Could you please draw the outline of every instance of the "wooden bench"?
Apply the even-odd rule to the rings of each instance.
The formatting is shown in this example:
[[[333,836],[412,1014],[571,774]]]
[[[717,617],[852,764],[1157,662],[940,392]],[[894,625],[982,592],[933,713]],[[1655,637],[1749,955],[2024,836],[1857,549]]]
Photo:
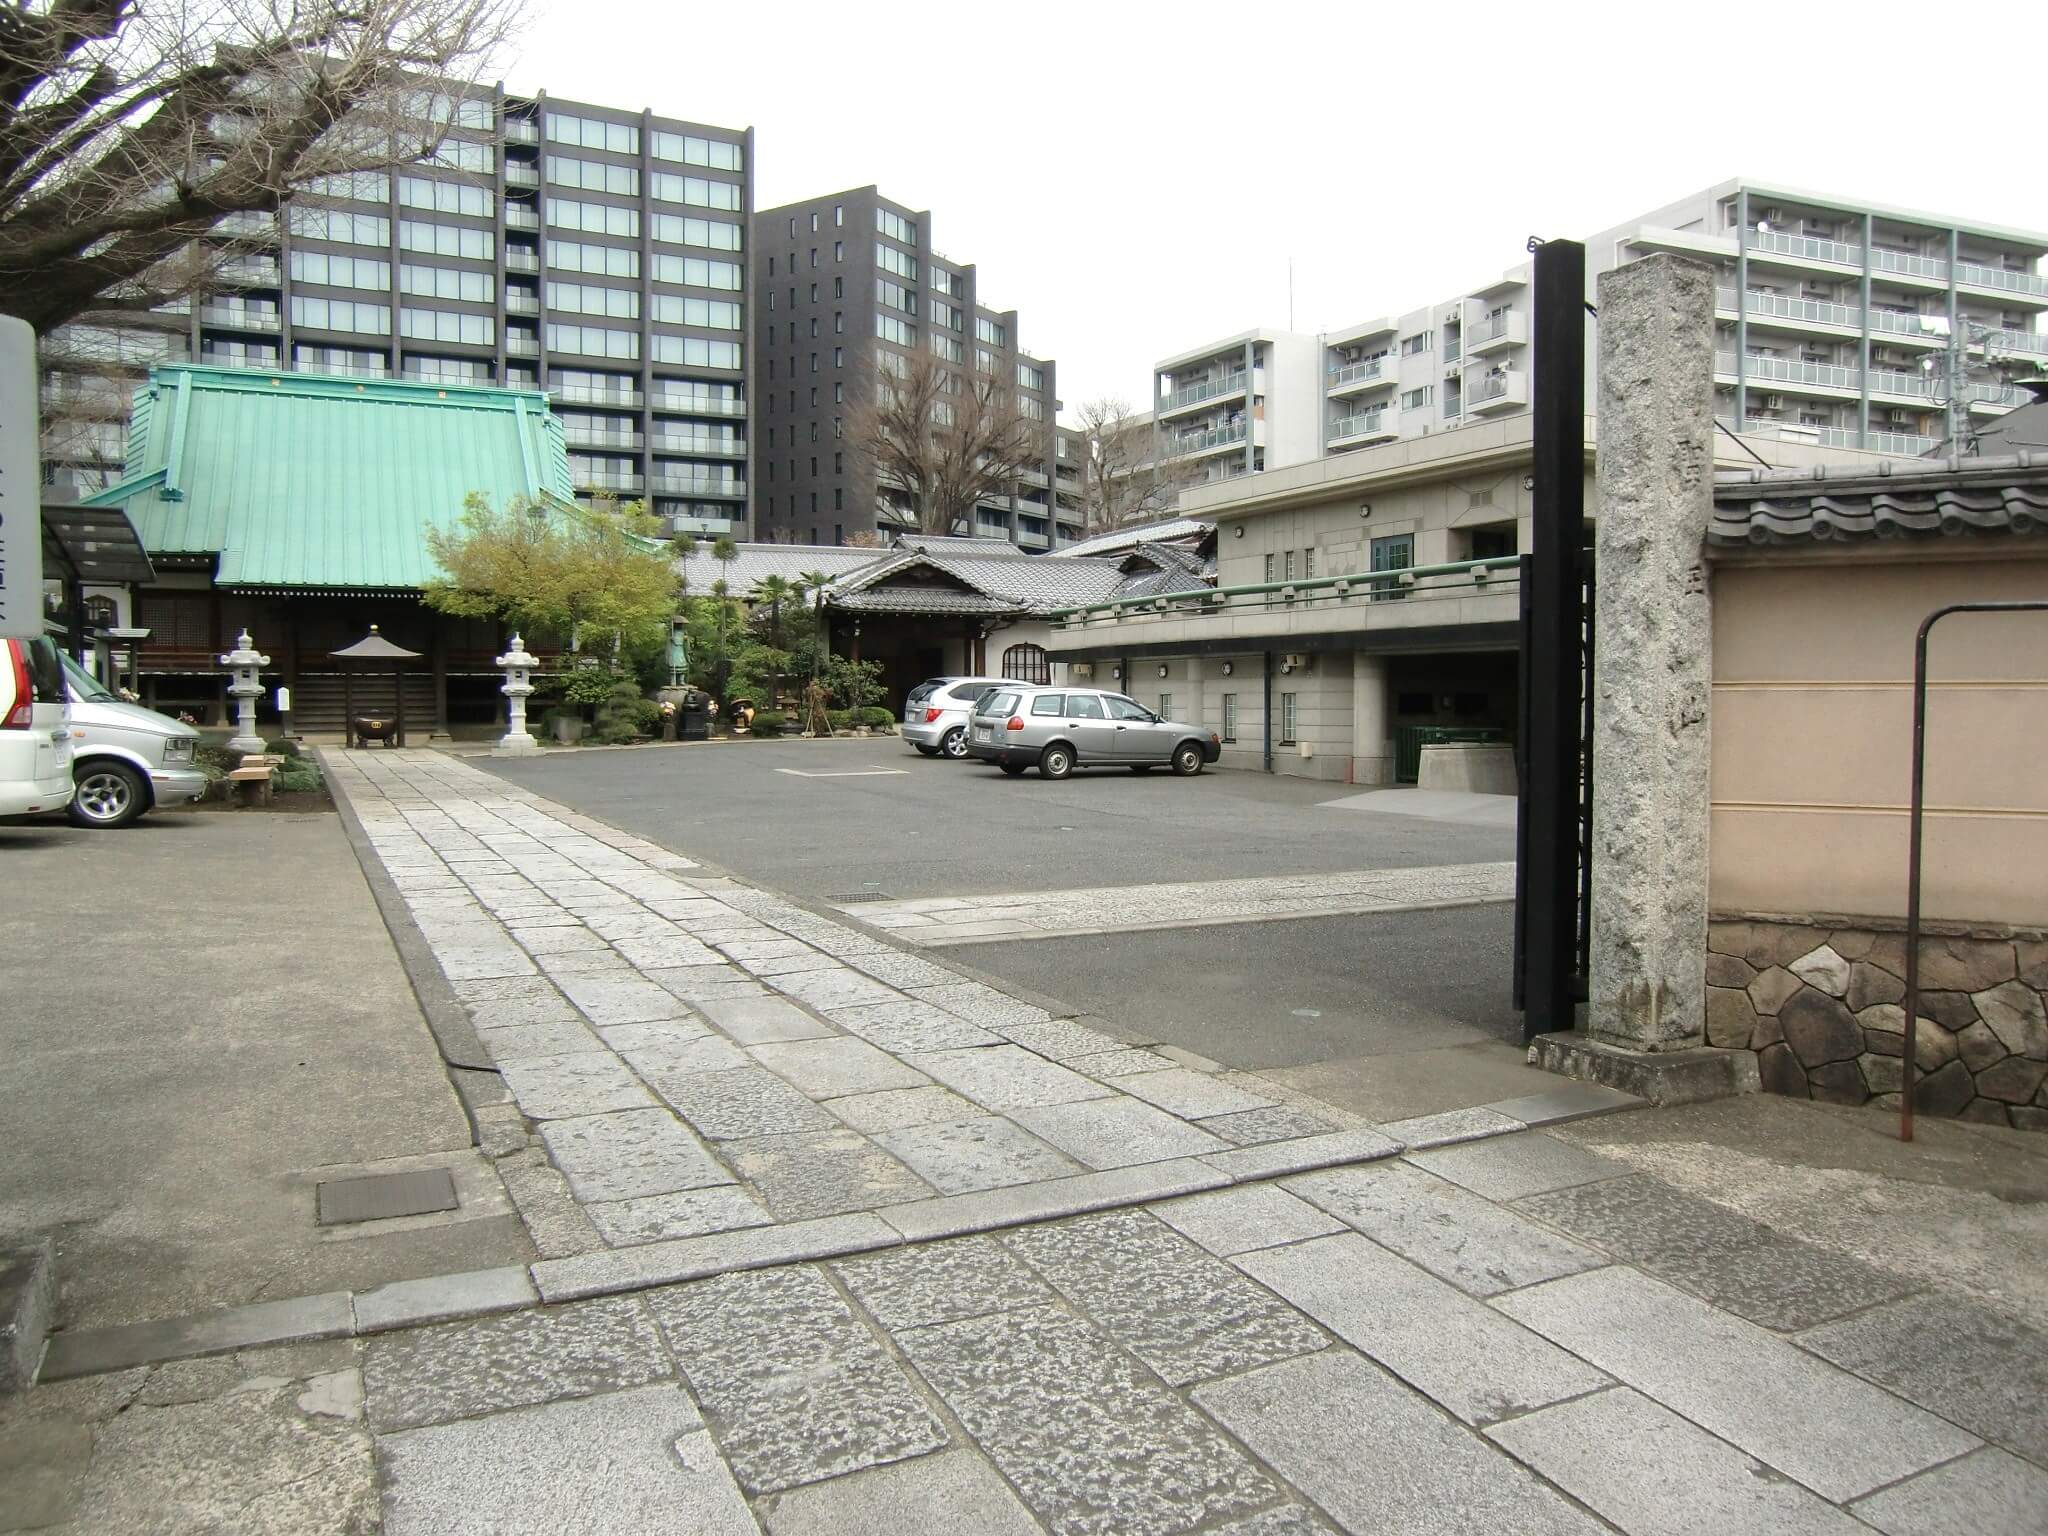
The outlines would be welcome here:
[[[243,804],[268,804],[272,796],[272,782],[274,769],[284,761],[280,756],[261,754],[250,754],[243,757],[239,765],[226,775],[233,795]]]

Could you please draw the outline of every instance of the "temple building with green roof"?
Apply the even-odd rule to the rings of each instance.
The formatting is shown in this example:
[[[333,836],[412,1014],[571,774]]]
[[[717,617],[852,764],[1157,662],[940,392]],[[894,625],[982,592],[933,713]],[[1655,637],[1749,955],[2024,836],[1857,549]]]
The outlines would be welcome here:
[[[149,629],[138,658],[145,703],[218,721],[224,702],[218,658],[245,627],[275,665],[265,684],[291,687],[295,726],[306,731],[340,730],[343,683],[330,653],[363,637],[371,627],[423,657],[407,681],[407,711],[415,720],[488,722],[497,711],[499,625],[438,614],[421,602],[422,589],[438,572],[426,544],[429,529],[453,527],[473,492],[500,506],[519,501],[573,500],[563,430],[542,392],[202,366],[158,366],[135,396],[123,477],[84,504],[122,507],[140,535],[156,577],[114,597],[125,623]]]

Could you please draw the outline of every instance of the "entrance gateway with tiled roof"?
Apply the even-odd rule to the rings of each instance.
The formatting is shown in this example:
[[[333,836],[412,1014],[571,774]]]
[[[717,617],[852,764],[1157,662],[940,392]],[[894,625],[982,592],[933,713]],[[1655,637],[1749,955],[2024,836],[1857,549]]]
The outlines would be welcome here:
[[[409,682],[407,709],[418,721],[492,720],[497,707],[499,626],[434,613],[419,598],[435,569],[425,541],[428,529],[455,525],[472,492],[496,505],[572,498],[562,430],[541,393],[214,367],[168,366],[155,369],[134,400],[125,476],[85,504],[124,508],[156,568],[154,581],[112,595],[124,622],[152,631],[139,656],[144,697],[152,706],[218,718],[222,681],[216,658],[245,627],[277,661],[264,683],[292,687],[296,725],[310,730],[339,729],[342,689],[328,653],[366,633],[370,625],[429,660]]]

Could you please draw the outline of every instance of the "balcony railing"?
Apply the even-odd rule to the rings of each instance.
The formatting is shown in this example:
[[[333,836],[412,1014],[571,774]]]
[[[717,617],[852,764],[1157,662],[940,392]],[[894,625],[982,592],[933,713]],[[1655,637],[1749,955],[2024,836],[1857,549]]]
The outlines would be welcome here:
[[[1335,418],[1330,423],[1327,438],[1332,443],[1356,437],[1398,434],[1398,427],[1389,424],[1391,413],[1382,408],[1376,410]]]
[[[528,230],[538,230],[541,222],[538,212],[532,208],[522,204],[507,201],[503,210],[504,223],[509,228]]]
[[[744,459],[748,448],[745,442],[713,437],[680,436],[671,434],[656,434],[651,442],[655,452],[692,456]]]
[[[1861,306],[1748,290],[1745,308],[1749,314],[1771,316],[1860,331],[1864,325]],[[1939,339],[1941,333],[1934,327],[1934,317],[1873,308],[1870,312],[1870,330],[1901,336]],[[1735,291],[1731,286],[1717,289],[1717,306],[1725,311],[1735,309]]]
[[[1204,380],[1172,391],[1161,403],[1161,410],[1176,410],[1205,401],[1241,392],[1246,388],[1247,374],[1241,370],[1232,375]]]
[[[276,286],[281,280],[281,266],[275,257],[241,256],[223,263],[216,274],[223,283],[247,284],[254,286]]]
[[[746,402],[740,398],[706,395],[675,394],[658,392],[650,399],[654,410],[696,415],[741,416],[746,415]]]
[[[1865,260],[1865,248],[1859,243],[1781,233],[1744,230],[1744,241],[1750,248],[1862,270]],[[1870,269],[1929,281],[1948,282],[1948,263],[1944,259],[1874,246],[1868,252]],[[2020,289],[2015,291],[2048,291],[2044,289]],[[1990,273],[1997,269],[1980,269]]]
[[[505,264],[508,270],[523,272],[537,272],[539,268],[539,259],[537,253],[531,252],[508,245],[505,252]]]
[[[564,423],[565,442],[571,447],[626,451],[639,450],[643,445],[643,434],[633,430],[606,430],[570,423]]]
[[[201,306],[200,317],[203,323],[234,329],[269,332],[279,331],[281,324],[281,310],[271,306],[250,306],[225,303],[208,303]]]
[[[1173,440],[1168,450],[1169,456],[1176,457],[1205,452],[1245,441],[1248,423],[1237,422],[1200,433],[1182,435]]]
[[[293,360],[293,369],[297,372],[349,377],[380,378],[390,377],[388,364],[380,362],[376,364],[307,360]]]
[[[1054,611],[1049,617],[1058,628],[1099,627],[1108,624],[1199,618],[1212,615],[1241,615],[1271,610],[1292,613],[1309,606],[1340,607],[1377,602],[1394,596],[1441,600],[1498,594],[1512,598],[1519,580],[1519,556],[1504,556],[1480,560],[1192,590],[1156,596],[1119,598]]]
[[[1820,428],[1819,441],[1829,446],[1895,454],[1902,456],[1917,457],[1934,448],[1940,440],[1936,437],[1895,431],[1872,431],[1866,434],[1852,429]]]
[[[1527,400],[1527,374],[1511,372],[1499,374],[1468,374],[1461,398],[1463,412],[1483,411],[1493,406],[1523,405]]]
[[[539,144],[539,129],[536,122],[528,118],[509,117],[504,120],[503,135],[507,142],[521,144]]]
[[[1462,347],[1465,354],[1477,354],[1501,345],[1516,345],[1526,342],[1526,317],[1516,312],[1506,312],[1481,316],[1462,329]]]
[[[508,332],[505,339],[505,351],[509,356],[538,357],[540,349],[538,338],[524,336]]]
[[[638,472],[603,470],[576,467],[571,465],[571,483],[579,489],[639,492],[645,487],[645,477]]]
[[[1326,389],[1333,390],[1355,385],[1377,383],[1392,384],[1396,378],[1395,360],[1391,356],[1383,355],[1362,361],[1330,367],[1326,381]]]
[[[623,409],[638,408],[642,403],[642,394],[638,389],[569,384],[552,384],[548,386],[548,394],[554,399],[568,403],[597,405]]]
[[[517,314],[539,314],[539,298],[534,295],[519,293],[508,288],[505,297],[505,306],[508,313]]]
[[[744,481],[720,476],[694,474],[674,471],[657,471],[651,478],[651,487],[656,494],[707,497],[722,499],[744,499],[746,492]]]
[[[1957,282],[1961,284],[2039,296],[2048,296],[2048,279],[2032,271],[2017,271],[1975,263],[1958,261],[1956,268]]]
[[[1862,385],[1860,370],[1851,366],[1809,363],[1751,355],[1744,360],[1744,377],[1859,392]],[[1734,353],[1720,353],[1716,358],[1717,372],[1735,374],[1737,361]]]
[[[507,159],[505,166],[505,179],[508,185],[524,187],[539,187],[540,177],[537,167],[526,163]]]
[[[2006,350],[2034,354],[2048,354],[2048,334],[2030,331],[2003,330],[1993,333],[1997,345]],[[1974,340],[1972,346],[1982,345]]]

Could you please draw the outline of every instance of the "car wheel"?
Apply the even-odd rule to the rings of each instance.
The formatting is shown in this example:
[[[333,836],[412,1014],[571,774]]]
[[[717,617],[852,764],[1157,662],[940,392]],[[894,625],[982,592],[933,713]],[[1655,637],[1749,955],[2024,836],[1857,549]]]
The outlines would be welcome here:
[[[940,750],[936,747],[920,743],[912,743],[919,754],[927,757],[936,756]]]
[[[1066,779],[1074,769],[1074,756],[1071,748],[1063,744],[1055,744],[1047,747],[1041,753],[1039,768],[1041,775],[1048,779]]]
[[[943,736],[939,745],[939,750],[947,759],[962,760],[967,756],[964,727],[954,727]]]
[[[1173,771],[1178,775],[1191,776],[1199,773],[1203,766],[1203,754],[1198,744],[1186,741],[1176,748],[1172,760]]]
[[[143,813],[149,806],[147,789],[139,775],[123,764],[108,762],[90,763],[76,774],[74,793],[69,809],[70,820],[77,826],[104,829],[123,826]]]
[[[1026,771],[1026,765],[1016,763],[1004,762],[998,765],[1007,777],[1019,777]]]

